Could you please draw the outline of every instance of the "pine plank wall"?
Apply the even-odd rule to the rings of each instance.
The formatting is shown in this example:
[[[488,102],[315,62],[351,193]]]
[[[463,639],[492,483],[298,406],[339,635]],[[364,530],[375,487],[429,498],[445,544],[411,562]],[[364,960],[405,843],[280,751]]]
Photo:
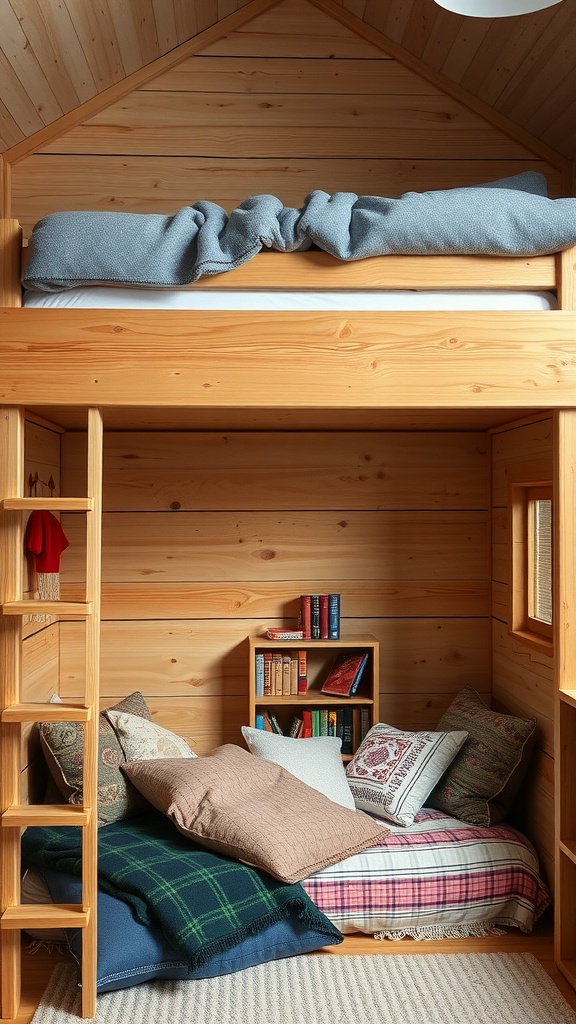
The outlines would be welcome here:
[[[247,635],[295,618],[299,593],[330,590],[342,593],[343,631],[373,633],[381,643],[381,718],[397,727],[433,727],[454,694],[467,682],[513,712],[538,715],[538,751],[521,806],[525,826],[539,847],[548,880],[552,882],[552,682],[550,661],[511,641],[507,629],[510,580],[507,499],[508,467],[527,460],[535,445],[552,461],[550,420],[493,433],[475,429],[385,430],[362,420],[362,430],[259,431],[234,428],[171,432],[131,430],[128,415],[124,431],[106,430],[104,472],[102,690],[104,705],[135,689],[142,689],[159,723],[182,733],[200,754],[223,741],[237,742],[247,711]],[[384,195],[469,184],[532,169],[545,172],[551,195],[563,194],[560,171],[358,35],[302,0],[287,0],[122,96],[114,91],[107,109],[96,112],[87,104],[85,119],[12,168],[12,210],[28,234],[38,218],[60,209],[102,209],[168,213],[202,198],[231,209],[248,196],[267,191],[298,207],[311,189]],[[83,624],[27,623],[24,662],[28,697],[43,700],[58,689],[65,700],[82,692]],[[84,494],[85,434],[29,424],[26,474],[52,475],[64,495]],[[61,517],[71,543],[62,563],[63,596],[82,594],[82,517],[68,514]],[[34,732],[26,737],[24,764],[35,758]]]

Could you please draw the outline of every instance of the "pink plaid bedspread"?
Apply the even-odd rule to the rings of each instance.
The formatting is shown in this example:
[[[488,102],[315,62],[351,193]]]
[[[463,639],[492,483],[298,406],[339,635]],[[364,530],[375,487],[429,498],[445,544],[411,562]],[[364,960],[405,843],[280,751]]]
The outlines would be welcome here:
[[[532,845],[517,829],[504,824],[492,827],[472,826],[446,816],[443,812],[424,808],[419,812],[413,825],[406,828],[390,826],[392,834],[386,835],[378,845],[322,870],[302,882],[303,886],[316,904],[344,933],[360,932],[373,933],[379,938],[438,938],[499,933],[502,926],[515,926],[527,934],[551,901],[547,888],[539,876],[538,858]]]

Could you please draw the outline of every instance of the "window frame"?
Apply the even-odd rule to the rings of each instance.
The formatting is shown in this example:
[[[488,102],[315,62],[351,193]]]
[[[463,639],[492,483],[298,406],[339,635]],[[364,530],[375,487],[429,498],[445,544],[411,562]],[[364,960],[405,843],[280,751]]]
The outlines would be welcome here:
[[[553,622],[548,623],[533,616],[533,573],[534,558],[532,502],[543,499],[552,501],[552,530],[553,528],[553,486],[550,480],[513,482],[510,489],[511,551],[512,572],[510,634],[522,642],[550,656],[553,652]],[[552,553],[551,578],[554,572],[553,557],[553,535],[552,537]]]

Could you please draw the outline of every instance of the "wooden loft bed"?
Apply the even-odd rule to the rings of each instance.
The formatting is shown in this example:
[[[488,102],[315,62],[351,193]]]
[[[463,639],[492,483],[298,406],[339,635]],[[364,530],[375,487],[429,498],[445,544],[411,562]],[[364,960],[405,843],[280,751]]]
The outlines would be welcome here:
[[[23,410],[28,409],[68,426],[78,426],[78,416],[89,417],[92,453],[91,488],[98,491],[101,426],[214,429],[353,429],[486,427],[542,409],[558,410],[558,549],[573,538],[566,481],[575,450],[576,356],[576,247],[554,256],[527,258],[463,257],[378,257],[345,265],[323,253],[261,254],[239,269],[201,282],[207,288],[401,288],[412,289],[481,288],[543,289],[557,291],[558,310],[537,312],[353,312],[197,312],[20,308],[21,233],[15,221],[1,225],[0,404],[6,412],[3,440],[7,456],[15,444],[21,450]],[[3,797],[2,890],[9,904],[2,933],[4,1016],[13,1016],[19,999],[18,950],[14,938],[24,918],[15,910],[10,924],[10,900],[15,898],[15,826],[45,819],[20,808],[14,818],[14,756],[17,744],[12,731],[9,743],[3,743]],[[6,460],[4,512],[12,525],[4,534],[0,554],[8,554],[2,602],[18,601],[14,544],[22,539],[14,525],[16,514],[30,507],[21,496],[21,454]],[[556,624],[559,654],[556,672],[560,689],[576,667],[575,643],[565,632],[575,587],[568,556],[556,572],[559,613]],[[90,936],[83,965],[83,1017],[95,1015],[95,847],[93,835],[87,846],[89,862],[84,926]],[[10,682],[3,706],[13,703],[19,663],[15,634],[4,627],[2,664]],[[560,937],[573,961],[569,924],[563,923]],[[88,714],[96,722],[97,689],[87,699]],[[96,565],[99,541],[95,533],[91,543],[92,564]],[[14,718],[4,712],[3,727],[14,731]],[[97,494],[88,493],[91,511],[99,507]],[[97,656],[92,645],[92,667],[97,669]]]
[[[480,410],[506,408],[525,411],[573,404],[574,384],[571,360],[574,334],[572,310],[576,310],[576,246],[556,255],[534,257],[446,256],[383,256],[345,264],[322,252],[262,253],[236,270],[202,279],[202,288],[363,289],[389,288],[426,290],[471,288],[550,289],[558,293],[557,311],[425,312],[354,312],[346,316],[317,312],[195,312],[193,318],[180,311],[29,309],[21,310],[20,268],[22,264],[21,234],[16,221],[3,221],[1,231],[2,367],[0,401],[30,405],[192,409],[205,412],[207,424],[222,410],[256,410],[254,422],[266,421],[265,410],[286,411],[286,426],[296,426],[301,417],[317,423],[337,410],[337,423],[366,422],[366,410],[402,414],[402,410],[465,410],[469,416]]]

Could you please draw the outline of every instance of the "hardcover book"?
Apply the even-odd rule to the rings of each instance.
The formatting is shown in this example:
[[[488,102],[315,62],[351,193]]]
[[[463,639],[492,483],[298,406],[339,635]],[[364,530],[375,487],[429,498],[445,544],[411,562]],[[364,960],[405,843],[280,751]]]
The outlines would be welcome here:
[[[341,696],[352,696],[357,690],[364,669],[368,660],[368,653],[346,651],[340,653],[333,662],[326,679],[320,690],[324,693],[333,694]]]

